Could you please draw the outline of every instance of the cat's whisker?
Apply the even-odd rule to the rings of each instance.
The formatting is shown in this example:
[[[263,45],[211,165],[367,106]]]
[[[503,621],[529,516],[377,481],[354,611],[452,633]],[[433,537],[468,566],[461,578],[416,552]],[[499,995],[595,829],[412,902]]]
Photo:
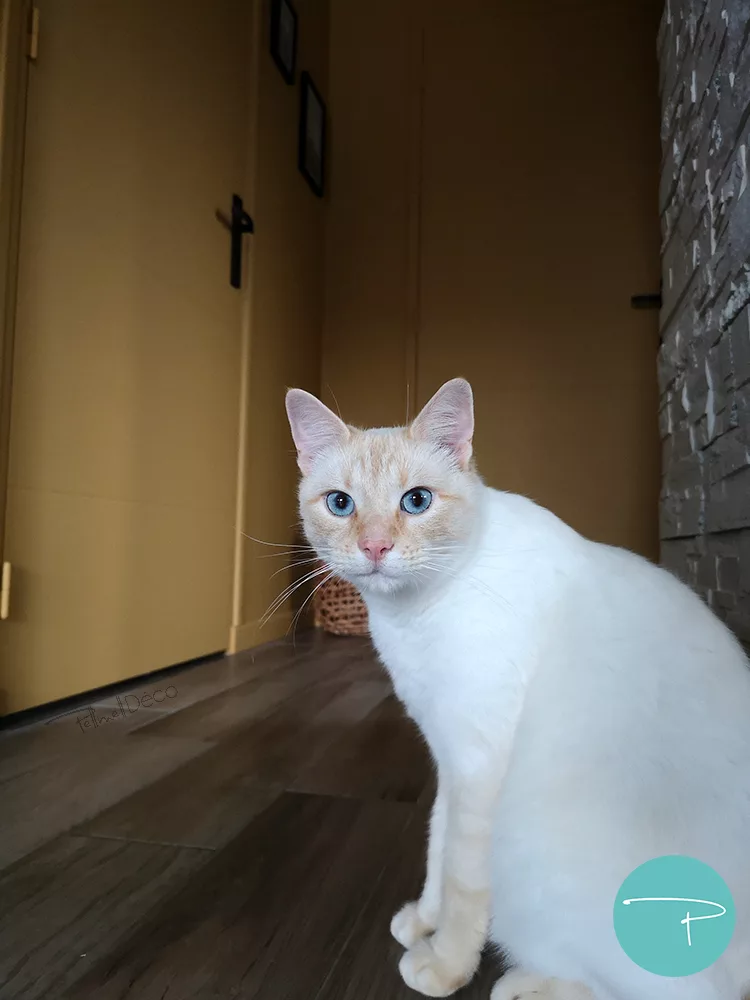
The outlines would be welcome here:
[[[305,555],[307,553],[315,555],[316,554],[322,557],[327,553],[334,550],[322,547],[318,548],[310,547],[308,549],[292,550],[270,553],[263,553],[256,556],[256,558],[260,559],[279,558],[285,556]]]
[[[418,587],[429,583],[429,577],[426,573],[422,572],[418,569],[414,569],[414,575],[416,576],[417,580]]]
[[[268,579],[271,579],[283,572],[305,565],[312,563],[320,562],[317,556],[314,557],[293,562],[276,570]]]
[[[275,612],[294,592],[298,588],[321,573],[326,570],[321,567],[303,575],[301,578],[294,581],[282,590],[282,592],[272,601],[267,610],[262,617],[262,622],[271,617]]]
[[[308,549],[312,547],[308,545],[291,545],[287,542],[283,543],[275,543],[260,539],[245,532],[240,529],[240,534],[246,538],[259,544],[280,548],[301,548]]]
[[[268,611],[259,621],[259,627],[261,628],[265,627],[268,623],[281,608],[286,601],[292,597],[295,592],[300,587],[296,587],[287,594],[272,607]],[[298,586],[302,586],[309,581],[302,581]]]
[[[271,553],[262,553],[255,556],[258,559],[264,559],[288,557],[298,555],[303,555],[305,554],[304,550],[297,551],[290,550]],[[311,550],[309,551],[313,552],[316,550]]]
[[[334,575],[333,571],[330,571],[327,576],[316,585],[300,607],[291,624],[290,627],[294,629],[293,634],[293,643],[296,638],[296,626],[299,619],[303,612],[305,607],[319,589],[327,583]],[[288,628],[286,635],[289,631]]]
[[[313,570],[306,574],[300,579],[295,581],[283,590],[271,603],[269,607],[261,618],[259,626],[263,627],[273,615],[293,594],[298,589],[306,583],[320,575],[330,571],[330,567],[324,565]]]

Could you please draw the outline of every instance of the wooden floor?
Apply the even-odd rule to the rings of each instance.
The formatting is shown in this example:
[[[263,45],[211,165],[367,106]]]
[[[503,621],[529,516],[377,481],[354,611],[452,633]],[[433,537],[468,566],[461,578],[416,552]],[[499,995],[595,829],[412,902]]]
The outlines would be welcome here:
[[[60,718],[0,732],[0,998],[95,998],[102,1000],[213,1000],[237,998],[272,1000],[397,1000],[415,996],[398,979],[397,964],[401,950],[388,934],[389,919],[402,902],[415,896],[422,876],[425,824],[433,787],[430,766],[418,736],[402,714],[366,640],[330,638],[310,632],[292,644],[282,643],[153,678]],[[456,996],[487,999],[498,969],[488,957],[474,983]]]

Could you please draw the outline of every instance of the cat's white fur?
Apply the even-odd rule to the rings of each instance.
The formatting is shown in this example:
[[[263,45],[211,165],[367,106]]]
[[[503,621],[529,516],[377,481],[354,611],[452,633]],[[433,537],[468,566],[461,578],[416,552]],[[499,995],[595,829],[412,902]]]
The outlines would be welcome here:
[[[437,765],[439,790],[433,811],[425,886],[421,898],[395,915],[391,931],[407,948],[399,967],[406,984],[429,996],[447,996],[473,976],[487,934],[519,965],[496,985],[492,1000],[741,1000],[750,988],[750,673],[742,648],[700,599],[671,575],[626,551],[590,542],[532,501],[485,487],[470,461],[473,426],[471,389],[455,379],[440,390],[411,427],[362,432],[348,427],[309,394],[291,389],[286,401],[301,468],[300,507],[308,537],[331,568],[359,586],[367,604],[373,641],[407,710],[422,730]],[[668,979],[645,972],[630,960],[616,942],[612,906],[623,879],[642,862],[670,853],[697,857],[719,871],[733,893],[738,921],[730,947],[710,969],[688,978]],[[403,492],[416,486],[432,489],[434,501],[425,513],[410,515],[398,506]],[[376,567],[357,544],[370,534],[389,539],[394,546]],[[326,493],[344,490],[357,504],[352,517],[337,517],[326,507]]]

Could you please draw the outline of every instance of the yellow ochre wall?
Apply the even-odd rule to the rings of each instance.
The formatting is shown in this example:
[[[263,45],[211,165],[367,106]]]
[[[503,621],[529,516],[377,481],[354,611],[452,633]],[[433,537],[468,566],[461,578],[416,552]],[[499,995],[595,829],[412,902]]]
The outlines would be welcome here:
[[[326,401],[338,400],[345,420],[362,425],[404,421],[407,391],[421,406],[444,379],[463,374],[473,382],[477,399],[476,451],[480,470],[492,486],[522,492],[547,506],[586,534],[657,557],[658,442],[656,368],[657,312],[632,310],[629,297],[659,290],[658,221],[659,108],[655,41],[661,4],[655,0],[501,0],[361,4],[332,0],[329,104],[332,122],[331,190],[327,230],[326,306],[322,384]]]
[[[329,73],[330,147],[330,189],[326,228],[326,303],[322,378],[323,398],[331,407],[337,402],[348,422],[375,425],[403,422],[406,415],[407,384],[413,381],[411,339],[414,328],[414,244],[410,239],[416,220],[415,170],[418,166],[419,110],[415,98],[419,45],[419,4],[387,0],[368,6],[343,0],[331,0]]]

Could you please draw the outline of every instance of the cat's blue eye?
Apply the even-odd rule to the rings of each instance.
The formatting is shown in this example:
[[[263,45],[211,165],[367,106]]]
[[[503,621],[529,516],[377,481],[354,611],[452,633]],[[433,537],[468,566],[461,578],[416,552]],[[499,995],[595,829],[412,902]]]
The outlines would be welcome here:
[[[354,512],[355,506],[354,501],[351,496],[341,491],[332,491],[326,495],[326,503],[328,508],[334,515],[345,517],[350,515]]]
[[[410,514],[420,514],[427,510],[431,504],[433,497],[431,491],[425,488],[415,488],[404,494],[400,503],[401,509]]]

